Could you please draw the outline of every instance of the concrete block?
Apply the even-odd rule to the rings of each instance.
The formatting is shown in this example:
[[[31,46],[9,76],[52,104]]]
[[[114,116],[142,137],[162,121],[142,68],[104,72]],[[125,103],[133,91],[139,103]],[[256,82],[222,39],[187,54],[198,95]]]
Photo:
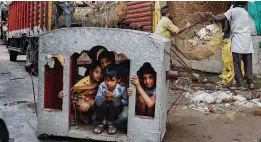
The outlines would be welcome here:
[[[38,93],[38,101],[37,134],[44,134],[60,136],[66,136],[78,138],[93,139],[104,141],[133,141],[137,142],[150,141],[157,142],[162,140],[166,129],[168,86],[169,81],[166,81],[166,71],[169,70],[170,64],[170,57],[165,54],[164,50],[168,52],[170,51],[170,40],[150,33],[137,31],[118,29],[94,28],[68,28],[64,29],[60,29],[46,33],[40,36],[39,43],[39,77],[38,82],[39,86]],[[84,50],[89,50],[96,45],[101,45],[105,47],[110,51],[114,51],[118,53],[122,53],[130,59],[130,76],[136,75],[137,69],[138,71],[144,62],[150,62],[157,73],[156,99],[155,110],[155,117],[152,119],[146,119],[135,116],[135,103],[136,97],[135,92],[135,88],[131,83],[130,86],[133,91],[134,89],[133,95],[129,97],[128,124],[127,134],[121,135],[122,134],[109,136],[107,135],[97,135],[92,133],[92,131],[85,131],[80,129],[74,129],[69,127],[69,123],[70,93],[68,88],[70,85],[70,66],[71,68],[70,58],[75,52],[80,53]],[[65,63],[63,67],[63,88],[65,96],[63,97],[62,110],[51,110],[47,111],[44,107],[44,102],[45,68],[44,68],[48,54],[62,54],[65,58]]]

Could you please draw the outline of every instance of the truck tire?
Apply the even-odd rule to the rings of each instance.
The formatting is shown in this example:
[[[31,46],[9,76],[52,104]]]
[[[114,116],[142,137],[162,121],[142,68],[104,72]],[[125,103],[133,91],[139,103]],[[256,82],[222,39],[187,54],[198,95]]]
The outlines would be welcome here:
[[[0,141],[3,142],[9,142],[9,132],[5,122],[4,117],[3,111],[4,110],[0,109]]]
[[[10,51],[9,56],[10,54],[10,61],[16,61],[17,59],[17,53],[13,52],[15,51]]]

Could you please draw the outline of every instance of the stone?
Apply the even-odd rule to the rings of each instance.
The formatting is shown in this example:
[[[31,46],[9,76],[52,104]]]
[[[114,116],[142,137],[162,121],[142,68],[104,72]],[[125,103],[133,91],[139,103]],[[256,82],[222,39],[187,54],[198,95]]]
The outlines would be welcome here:
[[[259,116],[261,116],[261,109],[258,109],[254,110],[254,115]]]
[[[248,100],[254,99],[253,98],[252,92],[248,91],[241,91],[236,94],[239,95],[243,97]]]
[[[226,98],[221,100],[223,101],[221,102],[226,103],[231,103],[236,101],[232,98]]]

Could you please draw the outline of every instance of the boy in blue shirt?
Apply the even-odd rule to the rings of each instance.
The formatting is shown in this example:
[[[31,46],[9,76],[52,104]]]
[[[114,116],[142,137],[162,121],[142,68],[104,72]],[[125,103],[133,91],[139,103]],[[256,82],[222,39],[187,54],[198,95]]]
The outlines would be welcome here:
[[[119,83],[120,79],[116,66],[117,65],[111,64],[105,68],[103,72],[104,78],[104,82],[102,82],[99,86],[99,87],[95,100],[94,104],[97,117],[98,120],[102,122],[103,123],[99,125],[95,128],[94,129],[94,133],[97,134],[101,134],[104,130],[106,123],[108,126],[108,134],[113,134],[117,133],[117,128],[111,124],[116,120],[117,120],[119,114],[121,113],[123,106],[127,104],[127,102],[128,96],[132,94],[132,90],[123,86],[122,87]]]

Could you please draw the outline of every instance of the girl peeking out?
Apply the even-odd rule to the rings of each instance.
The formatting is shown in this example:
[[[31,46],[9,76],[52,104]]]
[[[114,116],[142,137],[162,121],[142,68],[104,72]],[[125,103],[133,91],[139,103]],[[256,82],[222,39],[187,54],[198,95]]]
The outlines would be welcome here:
[[[137,92],[137,98],[136,111],[138,115],[149,116],[154,117],[155,110],[156,94],[156,73],[150,63],[147,62],[143,64],[143,65],[137,73],[138,76],[133,76],[131,79],[131,83],[136,86]]]
[[[102,70],[100,64],[97,62],[93,62],[90,66],[89,70],[89,74],[88,76],[83,78],[72,87],[71,89],[73,92],[73,100],[75,103],[75,107],[77,111],[82,112],[86,112],[94,105],[94,101],[96,93],[97,93],[98,85],[100,84],[101,78],[101,72]],[[58,96],[59,98],[63,98],[64,97],[64,93],[65,92],[61,91]],[[74,120],[75,119],[71,120],[70,125],[76,125],[76,124]]]

